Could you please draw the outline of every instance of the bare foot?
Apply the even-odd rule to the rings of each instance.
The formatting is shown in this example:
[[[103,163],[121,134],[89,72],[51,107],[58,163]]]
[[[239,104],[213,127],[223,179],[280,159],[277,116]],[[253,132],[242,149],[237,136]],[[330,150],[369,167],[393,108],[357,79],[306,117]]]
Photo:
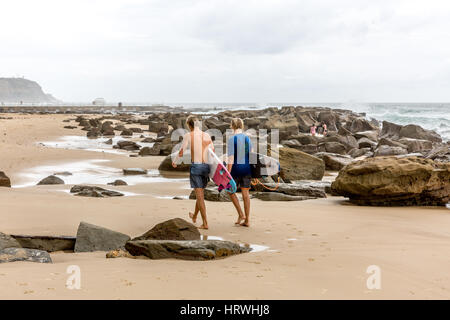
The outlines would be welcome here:
[[[248,221],[246,221],[240,224],[240,225],[244,227],[250,227],[250,225]]]
[[[198,228],[198,229],[202,229],[207,230],[209,229],[208,226],[202,225],[199,227]]]
[[[189,216],[192,220],[195,225],[196,221],[197,217],[191,212],[189,212]]]
[[[239,225],[246,219],[243,217],[239,217],[237,221],[236,220],[235,225]]]

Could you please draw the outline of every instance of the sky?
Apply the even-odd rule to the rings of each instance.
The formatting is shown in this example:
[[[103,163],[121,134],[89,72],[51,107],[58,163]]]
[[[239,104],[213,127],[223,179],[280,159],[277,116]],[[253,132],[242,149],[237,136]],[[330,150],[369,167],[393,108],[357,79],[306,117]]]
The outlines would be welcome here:
[[[444,0],[339,0],[62,0],[15,0],[0,2],[0,77],[18,76],[37,81],[45,91],[66,102],[83,102],[102,97],[111,102],[254,102],[258,103],[281,102],[450,102],[450,1]]]

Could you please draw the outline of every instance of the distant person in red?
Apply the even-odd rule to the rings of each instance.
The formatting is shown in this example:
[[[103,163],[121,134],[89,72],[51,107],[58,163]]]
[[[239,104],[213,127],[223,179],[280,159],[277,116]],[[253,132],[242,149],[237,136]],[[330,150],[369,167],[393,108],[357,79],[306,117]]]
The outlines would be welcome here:
[[[326,136],[328,132],[327,126],[326,123],[324,123],[322,124],[323,130],[323,135]]]
[[[316,130],[317,128],[315,124],[313,124],[310,128],[310,132],[312,136],[315,136],[316,134]]]

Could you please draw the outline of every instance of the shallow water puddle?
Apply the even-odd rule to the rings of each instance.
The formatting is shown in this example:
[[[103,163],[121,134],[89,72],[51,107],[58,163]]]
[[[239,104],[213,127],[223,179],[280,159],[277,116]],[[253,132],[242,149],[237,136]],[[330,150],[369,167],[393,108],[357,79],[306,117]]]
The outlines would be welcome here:
[[[124,175],[121,169],[105,166],[103,164],[111,160],[96,159],[55,165],[39,166],[27,169],[20,175],[28,182],[18,185],[14,185],[15,188],[27,187],[35,185],[44,178],[61,172],[70,172],[72,175],[58,175],[65,183],[70,185],[81,184],[86,184],[105,185],[119,179],[125,181],[128,185],[132,185],[148,183],[175,182],[186,182],[189,180],[185,178],[171,179],[160,176],[159,170],[149,170],[146,175]]]
[[[123,137],[119,136],[111,137],[113,143],[111,144],[104,143],[111,138],[105,137],[94,139],[90,139],[85,136],[63,136],[57,141],[53,141],[41,142],[39,143],[47,147],[65,149],[80,150],[118,154],[128,155],[131,153],[129,151],[118,149],[114,149],[113,145],[117,144],[117,142],[125,140],[134,141],[142,147],[152,147],[155,143],[144,143],[139,141],[139,138],[136,142],[136,137]]]

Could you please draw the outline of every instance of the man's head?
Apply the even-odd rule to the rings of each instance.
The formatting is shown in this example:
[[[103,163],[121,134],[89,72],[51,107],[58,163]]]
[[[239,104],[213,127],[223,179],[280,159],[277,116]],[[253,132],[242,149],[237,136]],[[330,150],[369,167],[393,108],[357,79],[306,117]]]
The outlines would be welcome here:
[[[195,129],[196,127],[202,129],[200,128],[201,124],[200,120],[194,115],[189,115],[186,120],[186,124],[187,126],[191,131]]]
[[[231,121],[231,129],[236,130],[240,129],[243,130],[244,128],[244,124],[242,119],[238,118],[233,118]]]

